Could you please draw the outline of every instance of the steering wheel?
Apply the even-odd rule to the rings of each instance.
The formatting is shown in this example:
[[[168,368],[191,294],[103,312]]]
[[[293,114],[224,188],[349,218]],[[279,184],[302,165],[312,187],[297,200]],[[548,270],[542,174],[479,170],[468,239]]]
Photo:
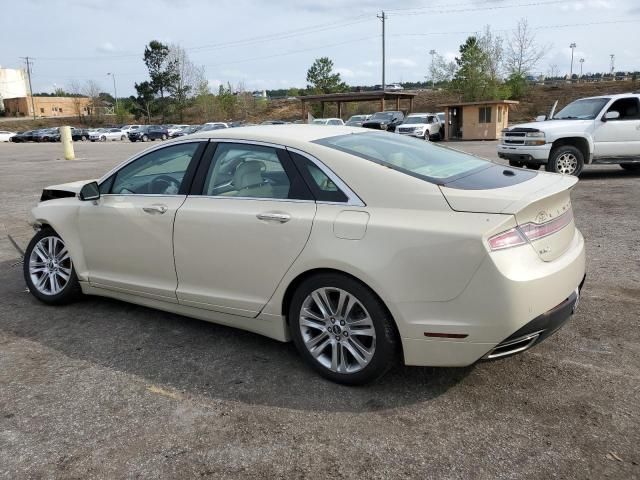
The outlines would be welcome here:
[[[179,190],[180,184],[176,179],[168,175],[159,175],[152,180],[149,184],[150,193],[155,194],[177,194]]]

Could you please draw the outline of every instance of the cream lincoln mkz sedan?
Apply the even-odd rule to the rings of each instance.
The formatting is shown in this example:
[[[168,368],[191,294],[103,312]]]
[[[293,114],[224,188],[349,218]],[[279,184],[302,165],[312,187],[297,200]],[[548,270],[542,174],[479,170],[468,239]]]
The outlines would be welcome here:
[[[403,136],[351,127],[292,125],[235,128],[195,134],[146,150],[97,180],[46,187],[33,213],[37,232],[27,248],[24,265],[25,280],[34,296],[48,304],[66,303],[81,293],[105,296],[255,332],[284,342],[292,339],[305,361],[328,379],[347,384],[365,383],[381,375],[399,358],[407,365],[460,366],[524,351],[558,329],[573,314],[585,275],[584,241],[574,222],[569,194],[577,178],[502,166],[479,158]]]

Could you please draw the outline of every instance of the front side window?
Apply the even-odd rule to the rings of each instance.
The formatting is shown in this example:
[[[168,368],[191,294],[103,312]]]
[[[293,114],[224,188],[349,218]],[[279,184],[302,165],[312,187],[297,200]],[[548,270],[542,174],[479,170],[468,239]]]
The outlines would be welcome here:
[[[640,102],[638,98],[634,97],[629,97],[620,99],[614,102],[608,110],[608,112],[617,111],[621,116],[616,120],[636,120],[640,119]],[[614,121],[614,119],[610,121]]]
[[[130,195],[141,194],[174,195],[178,194],[184,177],[188,167],[198,148],[199,142],[173,145],[156,150],[135,160],[122,168],[116,174],[109,192],[113,194]]]
[[[432,145],[428,142],[402,135],[397,135],[384,132],[369,132],[364,133],[344,135],[329,137],[314,141],[315,143],[347,153],[397,170],[402,172],[437,184],[446,183],[454,178],[490,167],[492,163],[471,155],[446,148]]]
[[[291,182],[278,156],[276,149],[264,146],[245,144],[222,143],[217,146],[214,157],[205,180],[203,194],[209,196],[284,199],[290,198]]]

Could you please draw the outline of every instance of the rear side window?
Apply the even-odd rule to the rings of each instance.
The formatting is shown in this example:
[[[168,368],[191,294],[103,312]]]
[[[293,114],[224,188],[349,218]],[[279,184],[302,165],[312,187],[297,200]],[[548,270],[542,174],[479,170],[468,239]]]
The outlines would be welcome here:
[[[334,202],[346,202],[348,198],[329,177],[326,173],[325,173],[316,165],[308,159],[297,153],[291,152],[292,157],[301,174],[308,185],[317,201]]]
[[[370,132],[329,137],[314,141],[315,143],[347,153],[391,168],[409,175],[437,184],[442,184],[468,174],[491,167],[492,163],[474,156],[447,148],[433,145],[415,138],[383,132]]]

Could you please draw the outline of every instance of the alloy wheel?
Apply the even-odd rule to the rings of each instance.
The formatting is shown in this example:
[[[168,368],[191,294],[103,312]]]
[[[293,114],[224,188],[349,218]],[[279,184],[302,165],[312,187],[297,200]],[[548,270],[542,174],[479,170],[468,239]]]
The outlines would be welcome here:
[[[324,287],[315,290],[308,295],[303,302],[299,316],[299,325],[305,347],[318,363],[331,371],[339,373],[354,373],[363,370],[373,358],[376,346],[376,335],[374,325],[371,317],[362,303],[353,294],[338,288]]]
[[[68,251],[63,241],[59,238],[55,236],[47,236],[39,240],[32,250],[29,259],[28,267],[31,280],[35,288],[42,294],[51,296],[59,294],[67,285],[71,277],[72,267],[72,262]]]
[[[556,160],[556,172],[564,174],[573,174],[576,170],[578,165],[578,161],[577,157],[573,154],[569,152],[565,152],[560,155]]]

